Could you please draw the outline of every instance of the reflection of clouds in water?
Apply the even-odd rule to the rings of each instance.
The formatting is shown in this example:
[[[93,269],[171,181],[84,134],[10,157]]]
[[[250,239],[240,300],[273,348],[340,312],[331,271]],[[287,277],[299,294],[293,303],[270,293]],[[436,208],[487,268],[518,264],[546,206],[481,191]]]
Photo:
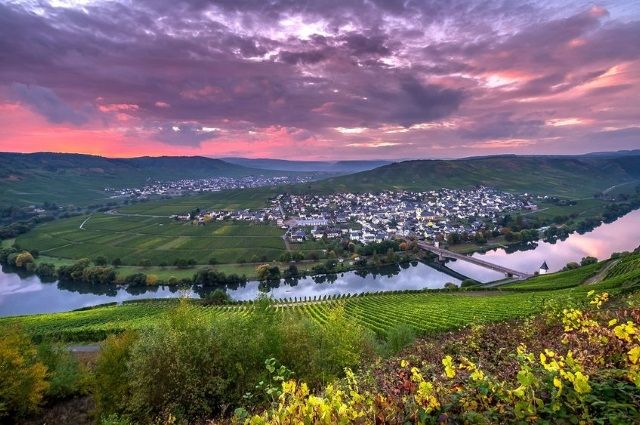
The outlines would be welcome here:
[[[558,241],[554,244],[546,242],[539,242],[536,248],[531,250],[508,253],[503,249],[494,250],[481,254],[474,254],[475,257],[500,265],[524,272],[532,273],[538,270],[543,261],[547,262],[551,272],[557,271],[563,268],[568,262],[579,261],[586,256],[593,256],[600,259],[606,259],[614,252],[618,251],[633,250],[640,244],[640,210],[636,210],[619,219],[615,223],[604,224],[588,233],[581,235],[576,232],[563,241]],[[447,262],[449,268],[483,282],[499,279],[505,276],[500,273],[461,261]]]
[[[424,264],[420,263],[416,266],[412,266],[407,269],[401,269],[399,274],[389,277],[382,275],[374,276],[370,274],[363,278],[354,272],[345,272],[342,276],[338,275],[337,279],[332,283],[316,283],[310,276],[300,280],[296,286],[281,285],[277,288],[274,288],[267,294],[274,298],[315,297],[338,294],[401,290],[413,290],[429,288],[434,289],[443,287],[446,282],[460,283],[458,279],[449,276]],[[255,298],[258,293],[258,282],[249,282],[246,286],[229,292],[232,298],[238,300],[246,300]]]
[[[573,234],[567,239],[553,244],[540,242],[535,249],[508,254],[503,249],[475,255],[491,262],[522,271],[536,272],[543,261],[547,261],[551,271],[558,271],[569,261],[578,261],[588,254],[602,259],[609,257],[613,251],[632,250],[640,244],[640,210],[636,210],[613,223],[600,226],[586,235]],[[0,316],[66,311],[97,304],[144,298],[169,298],[182,296],[180,292],[167,287],[141,288],[131,293],[122,288],[113,289],[115,295],[105,295],[90,293],[90,288],[86,293],[74,292],[72,284],[69,288],[53,283],[42,283],[35,275],[22,279],[17,274],[0,272]],[[411,289],[440,288],[447,282],[459,283],[458,279],[449,276],[422,263],[400,270],[400,274],[388,277],[383,275],[360,277],[354,272],[346,272],[332,283],[315,283],[312,278],[301,279],[295,287],[280,285],[269,293],[275,298],[321,297],[326,295]],[[462,274],[484,282],[502,278],[503,274],[461,261],[447,262],[448,267]],[[249,282],[245,287],[229,291],[232,298],[240,300],[252,299],[259,294],[258,282]],[[198,296],[190,291],[185,296]]]
[[[142,293],[134,295],[128,293],[122,288],[116,289],[115,296],[76,292],[62,288],[56,283],[42,283],[37,276],[32,276],[22,279],[17,274],[0,272],[0,317],[5,316],[40,313],[46,313],[66,311],[111,302],[121,302],[125,300],[148,298],[165,298],[178,297],[178,293],[171,292],[168,287],[155,288],[153,293]]]

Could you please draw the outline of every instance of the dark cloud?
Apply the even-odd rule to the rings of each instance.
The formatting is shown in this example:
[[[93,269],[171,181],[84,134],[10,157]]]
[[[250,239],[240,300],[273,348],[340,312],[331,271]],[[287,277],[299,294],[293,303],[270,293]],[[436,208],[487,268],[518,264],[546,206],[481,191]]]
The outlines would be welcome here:
[[[89,119],[89,114],[87,110],[83,111],[73,109],[63,101],[51,90],[47,88],[34,85],[28,85],[17,83],[13,83],[10,88],[10,92],[13,99],[26,105],[33,110],[43,116],[49,121],[53,123],[69,123],[79,125],[86,123]]]
[[[538,134],[545,121],[540,119],[514,118],[511,112],[502,112],[502,113],[480,116],[476,122],[462,130],[462,134],[465,138],[478,140],[487,139],[529,138]]]
[[[334,127],[381,129],[397,126],[407,129],[415,125],[454,118],[465,124],[436,130],[442,143],[466,143],[466,139],[533,138],[546,134],[545,119],[571,117],[579,112],[583,122],[594,123],[606,113],[608,126],[630,125],[628,121],[640,111],[627,101],[638,93],[637,66],[640,56],[640,18],[631,15],[619,20],[615,13],[578,1],[553,3],[468,0],[269,0],[144,0],[128,3],[117,1],[89,3],[81,8],[58,8],[46,3],[0,4],[0,88],[53,123],[86,124],[89,120],[127,127],[126,119],[135,118],[137,128],[155,128],[154,137],[162,143],[195,146],[218,135],[201,131],[204,122],[242,137],[245,128],[258,132],[270,127],[287,129],[287,137],[304,142],[321,135],[335,135]],[[106,104],[135,105],[135,112],[98,107]],[[178,123],[179,131],[163,123]],[[377,141],[386,135],[376,132]]]

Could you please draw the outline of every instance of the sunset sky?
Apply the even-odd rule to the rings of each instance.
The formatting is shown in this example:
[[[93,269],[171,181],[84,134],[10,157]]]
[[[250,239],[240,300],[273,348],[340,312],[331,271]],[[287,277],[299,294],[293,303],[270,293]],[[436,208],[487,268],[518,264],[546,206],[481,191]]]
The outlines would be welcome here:
[[[44,151],[89,153],[108,156],[189,155],[265,157],[292,159],[373,159],[438,158],[507,153],[535,154],[578,153],[640,148],[640,0],[602,2],[451,0],[436,1],[350,0],[236,0],[12,1],[0,2],[0,151]]]

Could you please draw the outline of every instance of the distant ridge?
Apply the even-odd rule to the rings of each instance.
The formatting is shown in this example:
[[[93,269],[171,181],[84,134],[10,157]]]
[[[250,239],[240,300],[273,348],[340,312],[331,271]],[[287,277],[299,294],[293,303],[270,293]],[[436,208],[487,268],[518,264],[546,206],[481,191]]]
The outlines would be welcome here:
[[[380,160],[357,160],[335,161],[298,161],[277,159],[261,158],[226,157],[221,159],[226,162],[246,167],[270,170],[279,170],[305,172],[321,172],[344,173],[351,173],[369,170],[392,163],[392,161]]]
[[[327,179],[305,185],[304,190],[319,192],[348,191],[372,191],[390,189],[430,190],[443,187],[456,188],[486,185],[509,191],[524,192],[568,196],[591,196],[595,193],[624,182],[640,181],[640,154],[615,154],[566,156],[527,156],[505,155],[448,160],[415,160],[399,162],[355,174]]]
[[[0,153],[0,205],[20,205],[41,203],[46,200],[63,204],[73,203],[80,205],[103,202],[108,198],[104,191],[104,187],[129,187],[142,185],[149,180],[174,180],[187,178],[240,177],[252,175],[281,175],[290,173],[285,171],[274,172],[269,170],[249,168],[220,160],[204,157],[171,156],[126,158],[109,158],[93,155],[40,152],[27,154],[19,153]]]

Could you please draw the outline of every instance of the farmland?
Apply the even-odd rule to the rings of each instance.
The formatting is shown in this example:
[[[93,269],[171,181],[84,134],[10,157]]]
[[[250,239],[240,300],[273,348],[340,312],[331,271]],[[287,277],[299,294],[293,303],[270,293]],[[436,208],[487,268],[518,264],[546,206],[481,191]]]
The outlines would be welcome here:
[[[152,265],[171,265],[177,258],[192,259],[198,264],[207,264],[212,257],[219,263],[234,263],[246,261],[268,261],[278,258],[286,248],[282,239],[283,231],[275,226],[239,223],[211,223],[205,226],[197,226],[190,223],[179,223],[169,218],[157,217],[123,216],[104,214],[95,214],[90,216],[83,216],[47,223],[16,239],[16,243],[22,248],[29,250],[38,249],[42,255],[66,259],[92,258],[103,256],[109,261],[119,257],[124,265],[135,266],[146,260]]]
[[[408,325],[421,334],[432,334],[473,324],[514,319],[538,313],[550,304],[566,307],[574,303],[583,301],[590,290],[607,291],[614,294],[623,290],[634,290],[640,283],[640,270],[637,266],[640,254],[635,254],[618,261],[609,271],[601,283],[586,286],[583,282],[605,266],[604,262],[571,271],[536,277],[526,281],[508,286],[503,290],[483,290],[446,292],[426,291],[367,294],[360,296],[342,296],[329,299],[281,300],[274,302],[273,306],[279,314],[289,314],[297,318],[306,317],[320,324],[325,322],[330,311],[337,306],[343,306],[348,316],[380,335],[401,324]],[[88,310],[0,319],[0,324],[18,323],[37,336],[54,336],[69,340],[94,340],[128,329],[138,329],[149,326],[177,305],[177,300],[157,300],[145,302],[133,302],[118,306],[97,307]],[[192,313],[206,321],[220,315],[248,315],[253,307],[251,303],[225,306],[193,306]]]
[[[196,208],[206,209],[222,209],[231,210],[245,208],[251,208],[256,209],[266,206],[268,199],[278,194],[277,189],[261,188],[259,189],[246,189],[230,190],[178,197],[169,199],[154,200],[146,202],[142,202],[123,207],[119,211],[123,213],[134,214],[157,215],[166,215],[166,216],[188,212]]]

